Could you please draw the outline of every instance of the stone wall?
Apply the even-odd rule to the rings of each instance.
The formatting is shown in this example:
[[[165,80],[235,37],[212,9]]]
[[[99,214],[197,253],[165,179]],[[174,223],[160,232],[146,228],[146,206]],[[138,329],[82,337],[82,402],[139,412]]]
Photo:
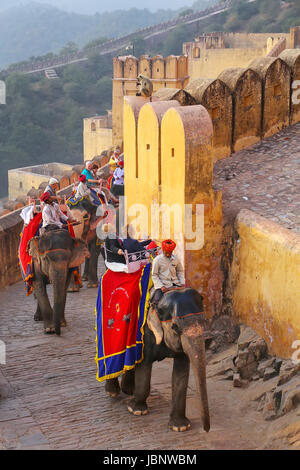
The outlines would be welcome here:
[[[54,177],[59,181],[64,178],[62,185],[66,185],[65,179],[68,174],[71,174],[72,166],[66,164],[53,162],[51,163],[9,170],[8,173],[8,195],[10,200],[14,200],[20,196],[26,196],[30,190],[34,189],[37,190],[44,184],[43,188],[52,176]]]
[[[233,99],[231,89],[222,81],[218,79],[198,79],[191,81],[184,91],[191,95],[195,101],[195,104],[202,104],[208,111],[212,120],[213,126],[213,146],[214,160],[226,157],[231,154],[232,125],[233,119]]]
[[[163,93],[154,95],[156,99],[175,99],[183,105],[195,103],[203,105],[208,111],[213,121],[214,131],[213,143],[215,160],[226,157],[237,151],[250,146],[262,139],[270,136],[278,132],[283,128],[300,121],[300,89],[299,85],[300,75],[300,49],[287,49],[281,53],[279,57],[262,57],[254,59],[247,68],[235,67],[227,68],[218,76],[217,80],[199,78],[191,81],[181,92],[185,93],[184,100],[176,94]],[[233,108],[231,113],[230,98],[224,87],[230,90],[233,103]],[[228,142],[228,134],[231,128],[230,144]],[[297,100],[291,98],[295,94]]]
[[[17,210],[7,215],[0,217],[0,255],[1,260],[0,267],[0,288],[15,283],[21,279],[21,275],[18,256],[18,250],[20,239],[20,235],[23,225],[22,220],[19,215],[21,210]]]
[[[300,339],[300,236],[248,210],[242,210],[236,219],[234,236],[233,259],[230,274],[230,283],[234,313],[237,320],[250,326],[265,339],[271,352],[281,357],[290,358],[294,351],[292,346],[294,342]]]
[[[163,58],[160,54],[151,58],[148,56],[142,56],[139,58],[132,56],[125,56],[114,58],[113,64],[114,68],[113,75],[113,108],[112,112],[113,144],[122,146],[123,140],[123,106],[124,96],[135,96],[137,91],[136,86],[138,73],[146,76],[152,80],[153,88],[154,93],[161,88],[167,88],[182,89],[188,84],[188,68],[187,57],[183,56],[170,56]]]
[[[100,156],[103,151],[109,150],[112,146],[112,132],[111,113],[110,116],[97,116],[89,118],[85,118],[83,121],[83,147],[84,161],[91,160],[96,156]]]
[[[191,79],[202,78],[217,78],[220,73],[227,67],[247,67],[252,60],[258,57],[262,57],[271,53],[273,57],[277,57],[286,47],[295,47],[290,45],[290,34],[280,33],[260,33],[256,34],[240,33],[230,33],[220,32],[218,33],[207,33],[191,42],[183,44],[183,53],[188,56],[189,67],[188,71]]]

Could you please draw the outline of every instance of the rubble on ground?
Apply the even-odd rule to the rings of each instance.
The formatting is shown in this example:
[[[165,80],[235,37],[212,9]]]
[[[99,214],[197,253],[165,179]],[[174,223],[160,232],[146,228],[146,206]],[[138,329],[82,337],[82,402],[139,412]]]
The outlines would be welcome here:
[[[209,376],[223,376],[222,379],[233,381],[233,387],[244,388],[251,386],[254,387],[249,396],[253,401],[257,402],[258,410],[262,412],[265,419],[270,420],[283,416],[300,405],[300,362],[298,363],[289,359],[282,359],[270,355],[265,340],[249,327],[242,325],[240,330],[240,334],[235,344],[218,356],[218,361],[210,360],[210,371]],[[213,350],[215,346],[212,344],[208,349]]]

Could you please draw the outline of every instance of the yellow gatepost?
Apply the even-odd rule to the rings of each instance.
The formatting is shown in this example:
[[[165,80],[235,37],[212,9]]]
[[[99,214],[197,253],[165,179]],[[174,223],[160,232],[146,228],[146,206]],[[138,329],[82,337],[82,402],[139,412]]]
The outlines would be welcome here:
[[[165,112],[172,107],[180,107],[178,101],[158,101],[146,104],[140,110],[138,122],[138,157],[137,184],[138,204],[143,204],[143,210],[141,207],[141,222],[143,229],[140,231],[150,235],[151,223],[151,207],[160,203],[161,167],[161,151],[160,147],[161,135],[161,121]],[[134,216],[134,209],[130,215]]]
[[[202,105],[172,108],[166,112],[162,120],[161,131],[161,199],[162,207],[171,211],[171,225],[170,236],[175,239],[178,246],[177,253],[182,260],[188,285],[196,289],[203,295],[206,316],[210,317],[221,312],[223,275],[221,270],[222,240],[222,200],[220,192],[214,192],[212,188],[213,164],[212,137],[212,122],[208,112]],[[182,227],[178,227],[181,214]]]
[[[127,206],[130,207],[139,200],[137,189],[138,153],[137,130],[139,112],[143,105],[150,100],[146,98],[133,96],[126,96],[124,100],[123,127],[124,125],[124,169],[125,191],[125,195],[127,199]]]

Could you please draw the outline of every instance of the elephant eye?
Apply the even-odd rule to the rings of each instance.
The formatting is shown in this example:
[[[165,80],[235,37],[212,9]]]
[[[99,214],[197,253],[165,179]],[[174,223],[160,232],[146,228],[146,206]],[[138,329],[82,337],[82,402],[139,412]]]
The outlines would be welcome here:
[[[175,332],[179,334],[180,332],[180,330],[177,324],[175,323],[173,323],[171,327]]]

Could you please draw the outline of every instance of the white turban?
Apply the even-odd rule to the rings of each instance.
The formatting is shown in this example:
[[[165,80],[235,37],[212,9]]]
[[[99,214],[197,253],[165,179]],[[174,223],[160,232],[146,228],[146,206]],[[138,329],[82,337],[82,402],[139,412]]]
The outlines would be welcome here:
[[[49,183],[49,185],[58,184],[59,184],[59,181],[55,178],[50,178]]]

